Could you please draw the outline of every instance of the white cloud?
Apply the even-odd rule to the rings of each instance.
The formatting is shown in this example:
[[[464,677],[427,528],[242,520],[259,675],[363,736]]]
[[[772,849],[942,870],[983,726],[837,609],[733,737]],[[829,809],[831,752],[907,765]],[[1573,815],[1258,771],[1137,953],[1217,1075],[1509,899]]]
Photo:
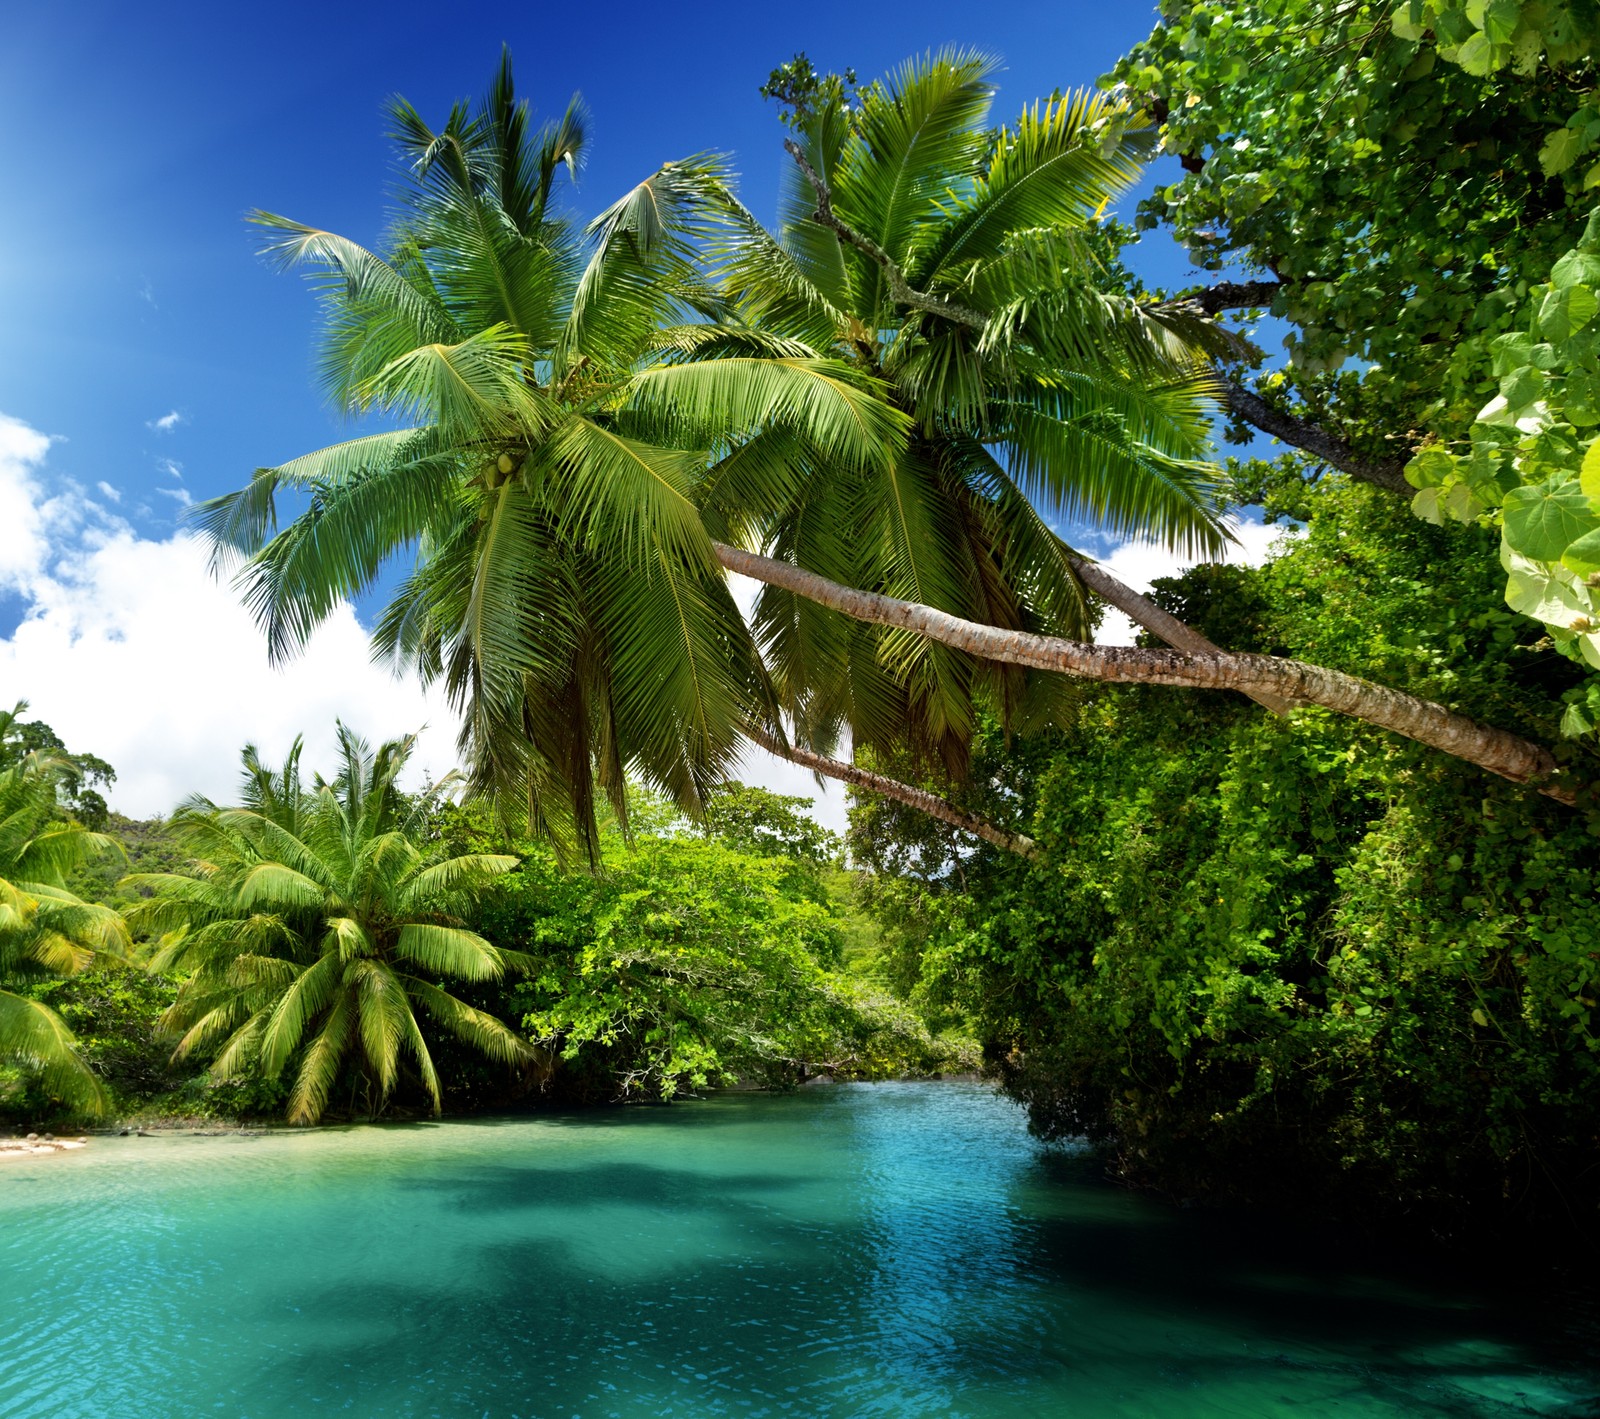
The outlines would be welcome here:
[[[234,793],[240,747],[254,741],[270,762],[281,758],[298,732],[306,735],[306,766],[331,768],[336,717],[375,742],[426,726],[413,759],[413,782],[441,777],[455,765],[455,718],[441,692],[429,694],[370,662],[368,637],[349,605],[340,606],[302,655],[280,670],[268,666],[263,637],[230,586],[211,577],[203,544],[185,532],[163,540],[146,539],[68,484],[59,493],[48,490],[39,468],[50,441],[18,421],[0,416],[0,582],[23,596],[29,606],[12,636],[0,640],[0,702],[28,698],[32,715],[51,724],[70,747],[98,754],[119,770],[111,804],[132,817],[165,813],[192,791],[226,800]]]
[[[5,532],[0,538],[0,588],[21,592],[42,567],[48,553],[44,513],[45,495],[34,473],[48,450],[50,439],[21,422],[0,413],[0,526]]]
[[[183,465],[175,460],[168,458],[158,458],[157,465],[164,474],[183,482]]]
[[[268,666],[264,638],[230,586],[208,572],[208,552],[198,539],[182,531],[162,541],[140,536],[125,520],[90,501],[70,483],[51,493],[40,469],[51,441],[19,421],[0,417],[0,586],[21,593],[29,607],[10,639],[0,639],[0,703],[28,698],[32,716],[50,723],[70,747],[106,758],[119,772],[109,800],[116,809],[136,818],[166,813],[193,791],[226,801],[234,794],[241,745],[253,741],[269,762],[279,761],[298,732],[306,736],[306,767],[332,767],[336,717],[375,742],[426,726],[414,758],[411,782],[441,777],[454,766],[457,720],[440,689],[430,693],[370,662],[368,636],[349,605],[342,605],[298,657],[279,670]],[[778,792],[817,800],[816,815],[827,827],[845,828],[845,791],[833,781],[820,791],[810,773],[753,747],[739,766],[740,776]],[[154,490],[188,505],[185,488]],[[120,501],[115,487],[102,481],[98,490],[113,503]],[[747,583],[740,601],[753,601],[755,583]]]
[[[1174,576],[1195,563],[1195,559],[1182,559],[1157,543],[1138,540],[1123,543],[1099,561],[1105,569],[1135,590],[1148,594],[1155,579]],[[1295,534],[1293,529],[1233,519],[1229,527],[1238,542],[1229,546],[1221,561],[1233,564],[1259,567],[1266,561],[1272,547],[1282,536]],[[1122,612],[1108,609],[1096,636],[1097,643],[1108,645],[1134,645],[1138,630]]]
[[[122,497],[121,491],[102,479],[96,485],[101,494],[112,502],[120,504]]]
[[[181,487],[177,488],[158,488],[154,490],[157,494],[174,499],[181,508],[187,508],[193,505],[193,498],[187,489]]]
[[[156,432],[169,432],[186,421],[178,410],[174,409],[166,414],[151,420],[147,421],[147,427]]]

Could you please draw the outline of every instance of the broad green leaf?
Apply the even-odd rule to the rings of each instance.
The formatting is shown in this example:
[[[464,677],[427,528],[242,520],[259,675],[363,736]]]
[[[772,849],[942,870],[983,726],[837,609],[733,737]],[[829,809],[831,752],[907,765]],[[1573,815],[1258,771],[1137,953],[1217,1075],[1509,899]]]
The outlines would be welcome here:
[[[1600,255],[1578,250],[1567,252],[1556,264],[1551,271],[1551,282],[1560,290],[1582,283],[1591,287],[1600,286]]]
[[[1552,482],[1514,489],[1506,496],[1504,504],[1505,540],[1513,550],[1537,561],[1557,561],[1574,541],[1600,526],[1600,518],[1595,515],[1588,497],[1576,482]]]
[[[1564,288],[1552,290],[1545,297],[1539,309],[1539,326],[1547,339],[1556,342],[1565,341],[1585,326],[1600,308],[1600,302],[1590,287],[1579,283]]]
[[[1474,21],[1494,44],[1503,45],[1511,42],[1517,29],[1522,9],[1521,0],[1488,0],[1487,4],[1479,6],[1482,16],[1474,15]]]
[[[1510,411],[1518,411],[1537,400],[1542,394],[1546,382],[1542,372],[1531,366],[1523,366],[1513,371],[1501,380],[1500,393]]]
[[[1579,537],[1567,547],[1561,559],[1563,565],[1582,576],[1587,576],[1600,571],[1600,529]]]
[[[1560,566],[1545,566],[1519,555],[1503,543],[1502,562],[1509,575],[1504,599],[1510,609],[1553,627],[1568,629],[1580,622],[1589,623],[1596,611],[1587,590],[1573,573]]]
[[[1454,56],[1455,62],[1468,73],[1477,76],[1486,76],[1498,66],[1496,48],[1484,34],[1480,33],[1474,35],[1458,48]]]
[[[1596,503],[1600,503],[1600,438],[1597,438],[1589,447],[1583,459],[1580,474],[1580,487],[1585,494]]]
[[[1550,133],[1541,147],[1539,157],[1541,169],[1547,177],[1558,175],[1573,166],[1587,149],[1588,145],[1582,134],[1564,126]]]
[[[1445,519],[1440,506],[1440,490],[1438,486],[1423,487],[1412,500],[1411,509],[1415,516],[1434,525],[1442,525]]]
[[[1422,449],[1410,462],[1405,469],[1406,478],[1414,487],[1423,488],[1436,487],[1455,475],[1457,471],[1457,459],[1446,450],[1437,446]]]
[[[1593,726],[1578,704],[1570,704],[1566,709],[1561,719],[1559,728],[1562,736],[1568,738],[1577,738],[1589,732]]]
[[[1413,0],[1404,0],[1393,12],[1390,20],[1392,33],[1399,39],[1412,42],[1421,41],[1426,36],[1427,28],[1421,4]]]

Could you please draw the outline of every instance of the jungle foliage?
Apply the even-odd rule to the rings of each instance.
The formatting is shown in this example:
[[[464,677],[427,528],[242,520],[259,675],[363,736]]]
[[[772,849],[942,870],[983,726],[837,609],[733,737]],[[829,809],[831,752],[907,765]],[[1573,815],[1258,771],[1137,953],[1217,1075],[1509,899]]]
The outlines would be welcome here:
[[[948,836],[877,805],[858,809],[853,837],[907,871],[881,888],[903,981],[926,1008],[969,1012],[994,1070],[1045,1138],[1087,1135],[1108,1145],[1123,1176],[1173,1193],[1318,1208],[1450,1233],[1542,1225],[1596,1236],[1595,1096],[1600,1084],[1600,887],[1593,870],[1600,815],[1556,806],[1320,712],[1277,719],[1240,699],[1204,699],[1152,687],[1082,687],[1072,728],[1021,753],[996,736],[983,757],[993,769],[973,803],[1018,816],[1043,847],[1039,862],[964,850]],[[1579,671],[1502,603],[1489,530],[1428,526],[1385,494],[1335,479],[1300,497],[1310,523],[1264,568],[1202,566],[1158,587],[1162,603],[1222,642],[1383,671],[1394,682],[1518,722],[1549,725]]]
[[[1162,151],[1181,156],[1183,170],[1141,206],[1139,227],[1167,226],[1203,269],[1225,275],[1241,265],[1251,281],[1221,281],[1195,296],[1211,312],[1253,307],[1289,322],[1288,364],[1255,377],[1255,403],[1236,392],[1229,403],[1243,434],[1263,428],[1306,450],[1306,460],[1409,491],[1419,516],[1495,528],[1508,603],[1544,626],[1559,649],[1592,671],[1600,670],[1600,321],[1600,12],[1591,4],[1540,0],[1343,0],[1247,0],[1243,4],[1166,0],[1160,26],[1109,74],[1158,124]],[[1592,674],[1570,687],[1563,730],[1587,736],[1600,718],[1600,676]]]

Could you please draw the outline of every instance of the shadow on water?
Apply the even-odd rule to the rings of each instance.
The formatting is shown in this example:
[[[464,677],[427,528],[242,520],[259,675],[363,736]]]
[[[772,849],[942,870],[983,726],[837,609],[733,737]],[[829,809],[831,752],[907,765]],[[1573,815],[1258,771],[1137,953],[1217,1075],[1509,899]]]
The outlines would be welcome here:
[[[1171,1208],[1110,1188],[1089,1159],[1039,1152],[1007,1107],[980,1089],[936,1085],[716,1102],[683,1110],[406,1124],[208,1156],[195,1146],[138,1175],[65,1173],[57,1196],[0,1216],[0,1268],[8,1222],[32,1219],[52,1269],[83,1268],[82,1281],[41,1283],[31,1316],[0,1343],[0,1417],[215,1413],[266,1419],[324,1411],[369,1415],[568,1416],[870,1415],[972,1419],[1271,1419],[1275,1416],[1598,1416],[1592,1359],[1551,1338],[1559,1316],[1345,1240]],[[117,1247],[135,1215],[154,1217],[138,1251]],[[51,1351],[75,1338],[70,1378]]]
[[[805,1221],[776,1215],[772,1203],[804,1182],[783,1172],[717,1173],[635,1163],[586,1168],[502,1167],[491,1176],[457,1171],[405,1184],[444,1195],[451,1211],[486,1214],[523,1211],[559,1217],[538,1240],[484,1243],[462,1259],[472,1294],[455,1286],[420,1297],[413,1286],[329,1286],[301,1305],[321,1343],[299,1350],[305,1376],[338,1393],[342,1377],[392,1368],[397,1354],[444,1357],[455,1382],[507,1392],[528,1413],[749,1413],[1022,1414],[1050,1394],[1083,1396],[1086,1414],[1158,1411],[1095,1407],[1134,1378],[1187,1413],[1325,1412],[1324,1406],[1364,1406],[1351,1412],[1444,1415],[1600,1413],[1580,1392],[1560,1398],[1537,1393],[1555,1361],[1541,1331],[1507,1334],[1507,1317],[1485,1297],[1441,1294],[1374,1255],[1306,1256],[1304,1245],[1268,1244],[1237,1223],[1177,1212],[1095,1183],[1091,1163],[1045,1156],[1032,1159],[981,1216],[957,1198],[895,1198],[888,1219],[868,1208]],[[583,1213],[638,1208],[717,1217],[735,1243],[640,1253],[625,1229],[610,1236],[615,1252],[574,1241]],[[1238,1393],[1241,1407],[1188,1407],[1183,1396]],[[375,1332],[339,1338],[352,1314],[388,1318]],[[1250,1337],[1251,1344],[1209,1346],[1210,1337]],[[406,1380],[406,1393],[426,1384],[422,1371]],[[1081,1204],[1055,1216],[1047,1202]]]

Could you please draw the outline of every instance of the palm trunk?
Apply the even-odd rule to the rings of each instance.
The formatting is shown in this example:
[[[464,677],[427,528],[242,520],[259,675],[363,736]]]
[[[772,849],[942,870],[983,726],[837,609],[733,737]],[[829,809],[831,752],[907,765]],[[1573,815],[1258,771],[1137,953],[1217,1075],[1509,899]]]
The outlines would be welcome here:
[[[958,829],[981,838],[1009,852],[1031,859],[1038,856],[1038,844],[1027,835],[1009,832],[984,818],[961,809],[940,796],[848,763],[793,746],[755,726],[746,725],[743,732],[750,740],[775,755],[803,767],[901,803]]]
[[[1155,603],[1132,589],[1098,565],[1080,560],[1073,560],[1073,567],[1080,580],[1106,602],[1121,611],[1142,628],[1160,637],[1175,649],[1194,655],[1219,655],[1227,653],[1192,628],[1163,610]],[[1244,693],[1274,714],[1284,715],[1293,707],[1289,701],[1267,690],[1245,689]]]
[[[1342,673],[1302,662],[1253,654],[1218,652],[1195,654],[1166,650],[1107,647],[982,625],[921,605],[840,585],[791,564],[715,542],[715,552],[724,568],[785,590],[858,620],[903,629],[985,659],[1114,683],[1142,683],[1266,693],[1294,706],[1316,705],[1398,733],[1519,784],[1534,784],[1541,792],[1571,805],[1576,799],[1574,788],[1548,781],[1558,768],[1549,751],[1512,733],[1486,726],[1437,704]]]

